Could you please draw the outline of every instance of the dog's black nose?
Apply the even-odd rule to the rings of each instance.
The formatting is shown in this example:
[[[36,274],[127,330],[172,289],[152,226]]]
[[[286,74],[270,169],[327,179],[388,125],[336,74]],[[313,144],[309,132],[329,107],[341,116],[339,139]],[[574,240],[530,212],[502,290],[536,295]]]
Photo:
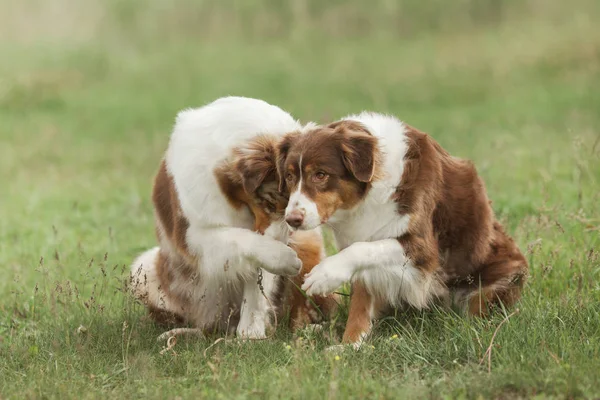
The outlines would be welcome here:
[[[298,210],[294,210],[287,215],[285,220],[288,225],[294,228],[298,228],[302,225],[304,218],[304,216],[302,212]]]

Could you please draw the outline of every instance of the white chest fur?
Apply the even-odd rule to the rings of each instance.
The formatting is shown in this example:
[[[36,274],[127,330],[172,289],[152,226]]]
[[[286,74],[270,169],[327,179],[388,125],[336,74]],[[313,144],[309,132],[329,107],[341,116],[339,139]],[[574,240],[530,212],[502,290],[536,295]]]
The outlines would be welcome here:
[[[401,236],[407,232],[410,218],[408,215],[400,215],[397,211],[397,206],[393,201],[389,201],[383,204],[368,204],[366,203],[354,210],[346,211],[342,210],[336,213],[329,223],[333,231],[338,249],[341,250],[357,242],[369,242],[391,238],[396,238]]]

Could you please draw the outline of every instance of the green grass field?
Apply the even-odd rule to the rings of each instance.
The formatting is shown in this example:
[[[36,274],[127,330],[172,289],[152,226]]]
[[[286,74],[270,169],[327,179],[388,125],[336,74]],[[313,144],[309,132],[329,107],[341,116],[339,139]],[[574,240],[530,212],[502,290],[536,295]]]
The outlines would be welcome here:
[[[341,2],[255,0],[251,1],[69,0],[0,1],[0,399],[41,398],[497,398],[600,398],[600,26],[600,3],[594,0],[498,0]],[[344,323],[344,309],[325,336],[307,334],[298,340],[282,327],[271,340],[243,343],[231,339],[212,345],[216,338],[179,340],[173,351],[159,354],[164,345],[155,340],[160,331],[122,289],[129,264],[137,253],[155,244],[149,185],[166,145],[175,114],[181,108],[201,105],[227,94],[257,97],[278,105],[305,121],[325,122],[362,109],[389,112],[432,135],[454,155],[473,159],[485,180],[496,211],[529,259],[532,272],[516,314],[499,326],[512,309],[487,321],[464,319],[447,310],[411,311],[380,321],[370,342],[359,352],[347,351],[337,357],[322,350],[340,339]]]

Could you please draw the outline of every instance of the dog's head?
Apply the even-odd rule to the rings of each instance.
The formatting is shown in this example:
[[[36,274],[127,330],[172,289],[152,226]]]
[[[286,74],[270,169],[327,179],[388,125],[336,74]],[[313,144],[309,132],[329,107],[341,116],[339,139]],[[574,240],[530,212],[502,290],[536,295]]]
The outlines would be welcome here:
[[[246,203],[255,217],[255,229],[263,233],[272,222],[283,220],[285,210],[288,200],[288,193],[285,191],[279,192],[279,180],[276,168],[276,149],[279,138],[267,135],[260,135],[233,149],[233,155],[231,164],[233,172],[237,177],[243,189],[243,193],[237,193],[239,201]]]
[[[370,183],[375,179],[379,168],[379,152],[376,138],[361,124],[355,121],[343,120],[302,133],[290,133],[279,143],[277,151],[277,167],[280,183],[280,190],[290,192],[289,202],[285,212],[286,221],[291,228],[305,230],[314,228],[324,223],[339,209],[351,209],[365,197],[370,187]]]

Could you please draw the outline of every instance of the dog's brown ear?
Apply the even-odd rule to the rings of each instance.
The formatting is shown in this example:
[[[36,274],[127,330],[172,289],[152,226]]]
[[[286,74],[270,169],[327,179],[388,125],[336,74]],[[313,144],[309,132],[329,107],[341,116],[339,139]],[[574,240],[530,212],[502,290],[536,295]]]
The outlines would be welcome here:
[[[244,191],[250,195],[256,191],[268,176],[276,171],[276,138],[266,135],[262,135],[254,138],[243,145],[234,149],[234,167],[241,180]]]
[[[293,132],[285,135],[279,143],[277,147],[277,163],[276,161],[279,184],[278,189],[280,193],[284,191],[285,185],[285,174],[284,170],[287,157],[290,149],[294,143],[298,138],[301,134],[298,132]]]
[[[329,125],[329,128],[334,129],[335,132],[343,135],[341,143],[344,164],[349,171],[353,174],[355,178],[361,182],[371,182],[374,178],[376,172],[378,155],[377,140],[368,130],[368,129],[358,122],[354,121],[338,121]]]

